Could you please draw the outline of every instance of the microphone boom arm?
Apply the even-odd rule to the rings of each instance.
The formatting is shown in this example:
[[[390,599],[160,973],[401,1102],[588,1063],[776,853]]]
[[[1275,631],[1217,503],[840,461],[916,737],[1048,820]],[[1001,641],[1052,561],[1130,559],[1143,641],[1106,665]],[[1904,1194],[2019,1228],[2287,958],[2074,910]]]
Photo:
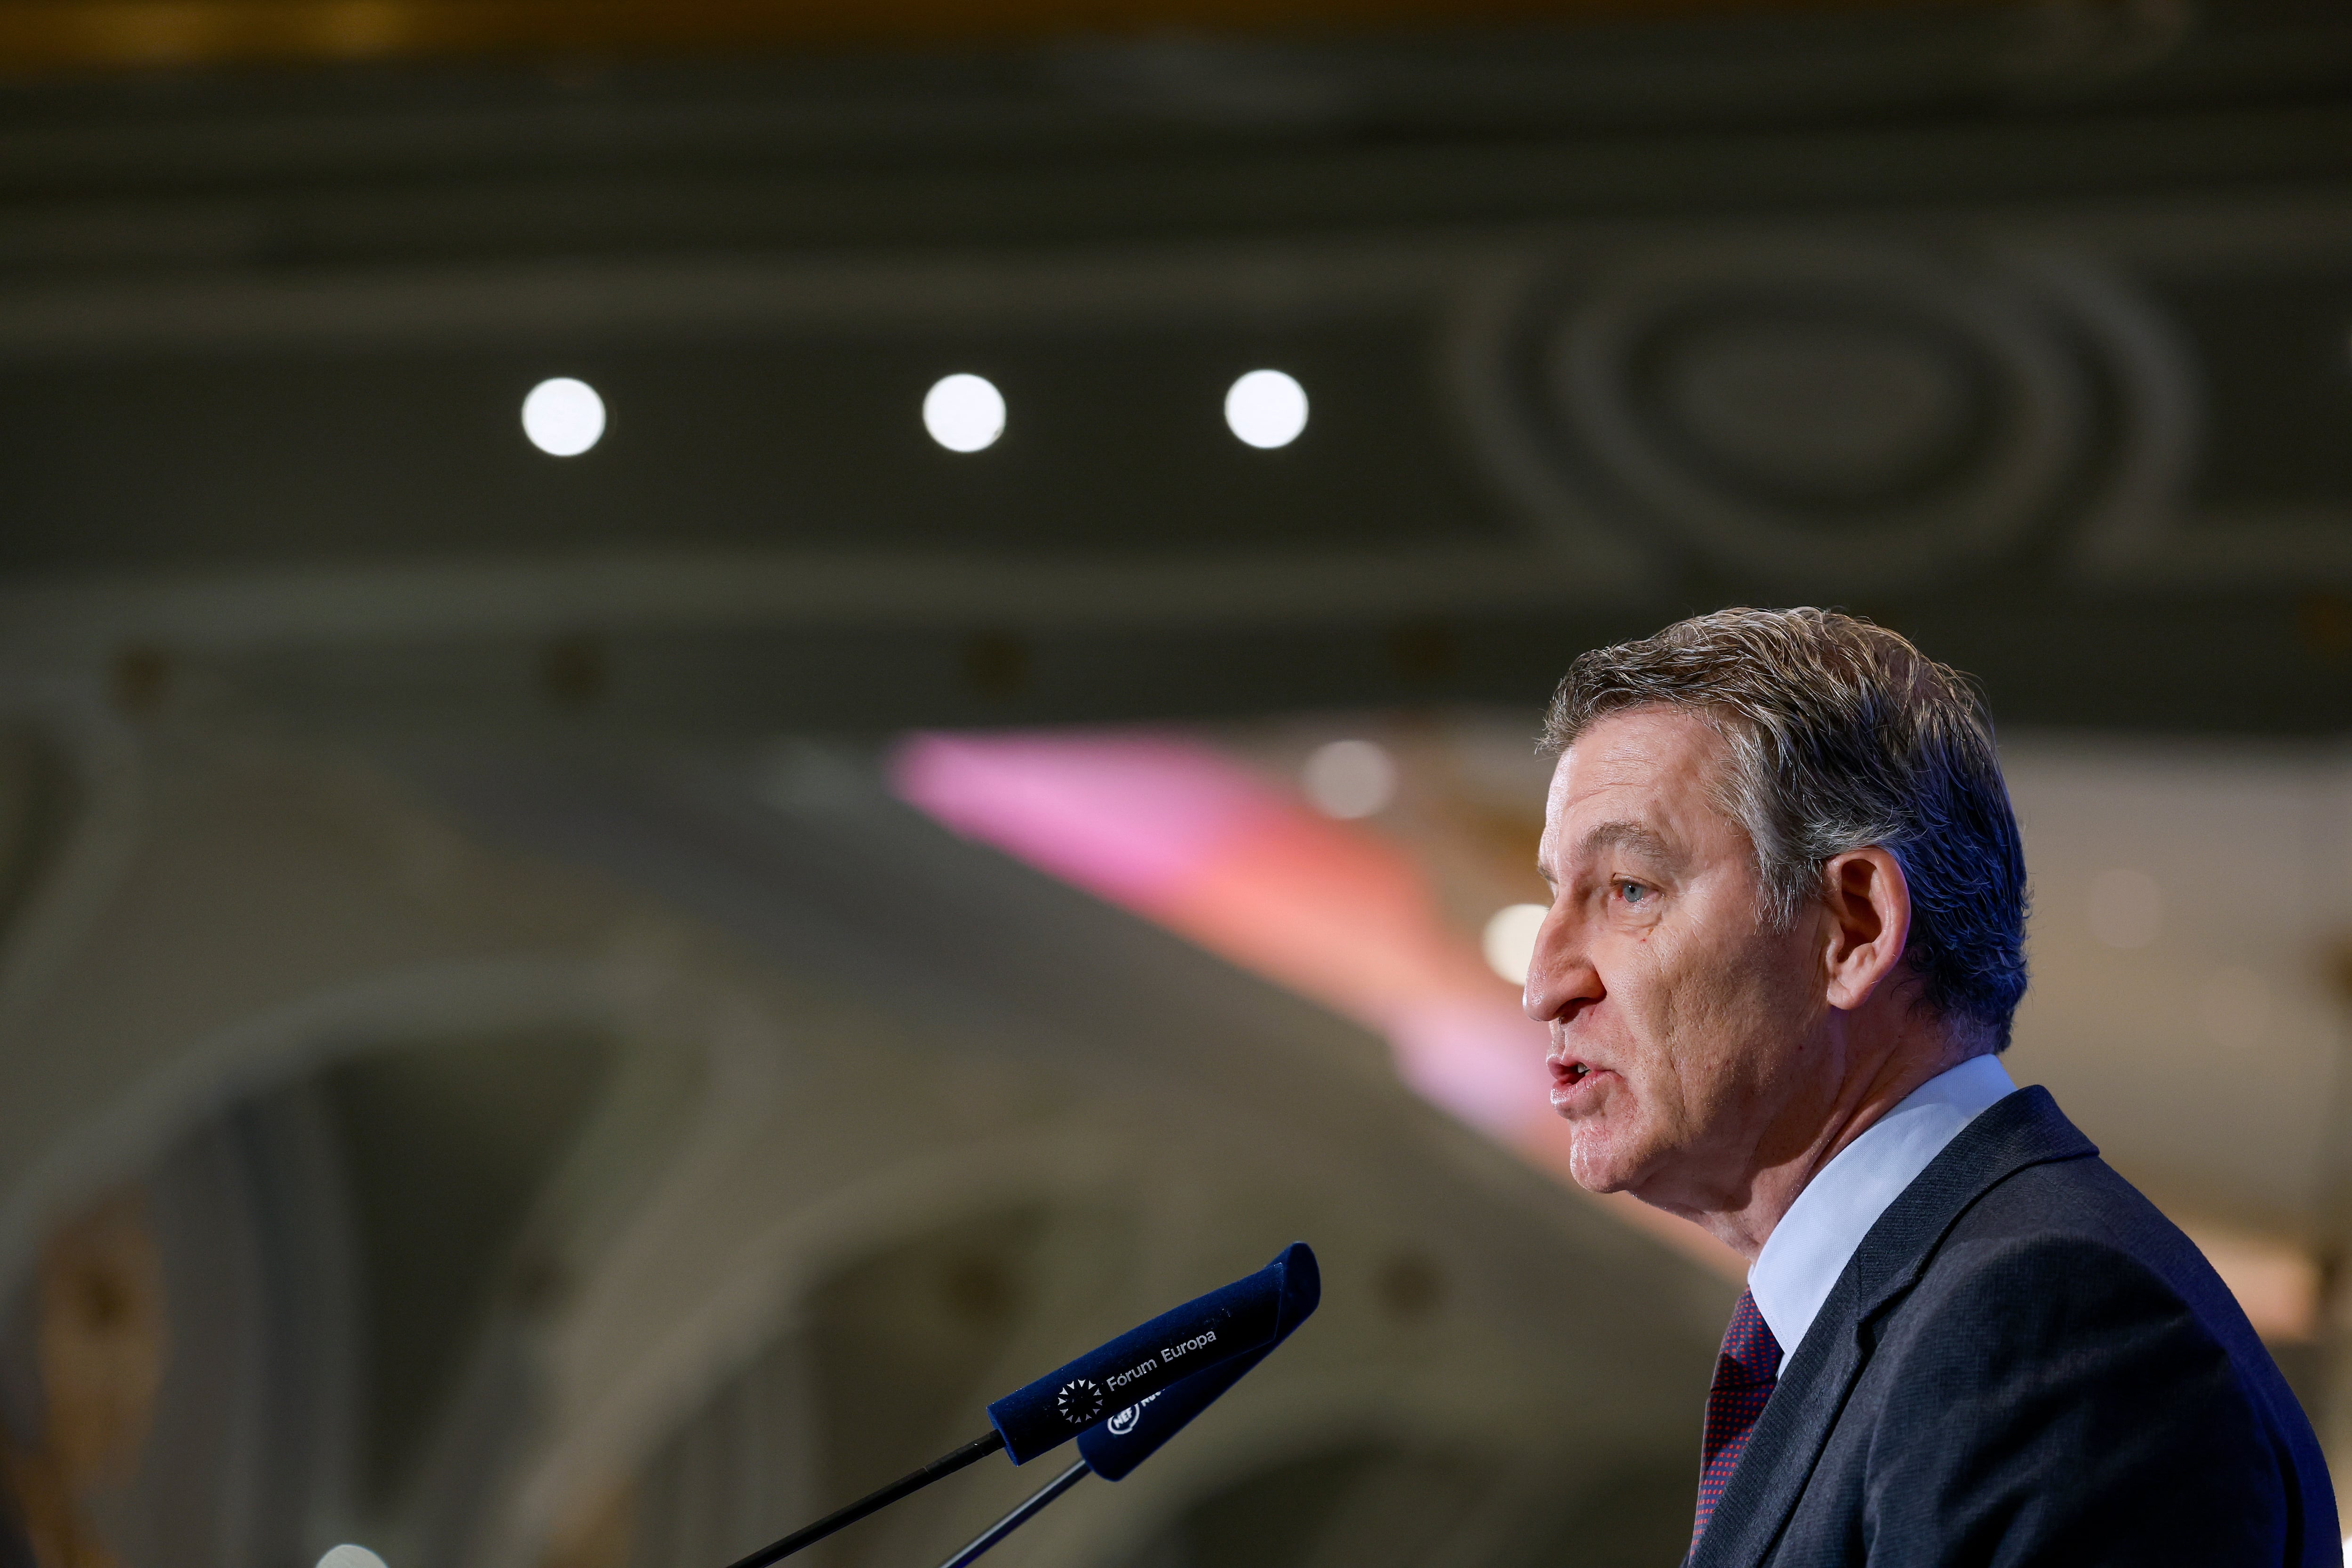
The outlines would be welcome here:
[[[986,1530],[942,1564],[940,1568],[969,1568],[976,1560],[1090,1473],[1090,1464],[1082,1458]]]
[[[1118,1480],[1256,1364],[1317,1309],[1320,1297],[1320,1273],[1310,1247],[1295,1242],[1265,1268],[1152,1320],[988,1406],[990,1433],[731,1564],[730,1568],[766,1568],[993,1452],[1005,1451],[1016,1466],[1076,1437],[1085,1458],[963,1549],[945,1568],[969,1568],[969,1564],[1090,1472]],[[1114,1391],[1131,1403],[1113,1415],[1108,1409]]]
[[[764,1568],[825,1538],[845,1527],[1005,1447],[1003,1434],[992,1429],[985,1436],[967,1444],[820,1520],[738,1561],[730,1568]]]

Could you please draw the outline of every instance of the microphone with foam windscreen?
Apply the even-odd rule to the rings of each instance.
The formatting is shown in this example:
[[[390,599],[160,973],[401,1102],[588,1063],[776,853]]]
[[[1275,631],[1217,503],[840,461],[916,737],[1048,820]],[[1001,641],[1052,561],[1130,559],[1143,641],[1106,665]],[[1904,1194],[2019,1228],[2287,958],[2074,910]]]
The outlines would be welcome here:
[[[1159,1435],[1129,1460],[1129,1469],[1248,1369],[1242,1364],[1203,1398],[1174,1397],[1178,1389],[1246,1360],[1249,1366],[1313,1311],[1319,1300],[1319,1273],[1311,1249],[1295,1242],[1265,1268],[1152,1320],[989,1405],[991,1433],[739,1561],[730,1568],[765,1568],[1002,1447],[1020,1465],[1104,1423],[1112,1413],[1135,1409],[1139,1429],[1150,1404],[1149,1430]],[[1023,1507],[1030,1511],[1002,1524],[995,1540],[1082,1478],[1092,1460],[1084,1460]],[[1181,1405],[1190,1407],[1170,1426],[1163,1417]]]
[[[1161,1315],[989,1405],[987,1414],[1015,1464],[1024,1463],[1105,1420],[1111,1413],[1134,1405],[1235,1357],[1267,1347],[1312,1310],[1319,1297],[1319,1274],[1311,1250],[1303,1243],[1294,1243],[1263,1269]]]
[[[1214,1367],[1192,1374],[1163,1393],[1151,1394],[1078,1436],[1077,1448],[1093,1473],[1113,1482],[1123,1479],[1277,1348],[1318,1305],[1319,1294],[1311,1290],[1292,1301],[1292,1309],[1270,1342]]]
[[[1182,1377],[1171,1386],[1146,1395],[1082,1433],[1077,1439],[1080,1459],[946,1561],[940,1568],[966,1568],[1091,1472],[1112,1481],[1122,1479],[1267,1356],[1315,1310],[1319,1301],[1319,1277],[1311,1253],[1302,1245],[1295,1245],[1276,1264],[1289,1262],[1273,1337],[1256,1348]]]

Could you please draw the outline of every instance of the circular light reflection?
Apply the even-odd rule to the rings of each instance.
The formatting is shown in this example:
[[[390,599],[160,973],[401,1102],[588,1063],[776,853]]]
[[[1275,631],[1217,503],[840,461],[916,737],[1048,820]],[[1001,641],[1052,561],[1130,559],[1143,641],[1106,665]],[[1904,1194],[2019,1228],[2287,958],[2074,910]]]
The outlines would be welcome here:
[[[1544,905],[1529,903],[1510,905],[1496,912],[1487,921],[1481,944],[1487,962],[1501,978],[1521,987],[1526,984],[1538,932],[1548,911]]]
[[[951,451],[968,453],[983,449],[997,442],[1006,426],[1006,405],[999,389],[984,377],[969,374],[953,374],[936,382],[925,396],[921,411],[925,427],[936,443]]]
[[[575,378],[559,377],[543,381],[532,389],[522,403],[521,418],[526,436],[540,450],[558,458],[583,454],[598,444],[606,427],[606,412],[603,400],[592,386]]]
[[[1305,390],[1294,377],[1277,369],[1258,369],[1242,375],[1231,385],[1224,402],[1225,419],[1234,435],[1250,447],[1269,450],[1288,445],[1301,434],[1307,421],[1308,406]]]
[[[343,1543],[332,1547],[318,1560],[317,1568],[387,1568],[383,1559],[366,1547],[353,1543]]]
[[[1364,740],[1339,740],[1321,746],[1309,755],[1301,771],[1301,786],[1308,800],[1326,816],[1344,820],[1370,816],[1384,808],[1393,798],[1397,781],[1396,764],[1383,747]]]
[[[2161,890],[2152,878],[2136,869],[2113,869],[2100,873],[2091,884],[2088,904],[2089,923],[2095,938],[2110,948],[2127,950],[2147,946],[2161,931],[2163,912]]]

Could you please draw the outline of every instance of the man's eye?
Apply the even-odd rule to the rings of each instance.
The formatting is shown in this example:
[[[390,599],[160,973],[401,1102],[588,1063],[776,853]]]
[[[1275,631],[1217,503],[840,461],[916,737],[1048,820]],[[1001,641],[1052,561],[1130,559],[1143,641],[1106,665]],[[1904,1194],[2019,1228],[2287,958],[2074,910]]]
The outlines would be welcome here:
[[[1622,900],[1629,904],[1637,904],[1644,900],[1651,890],[1640,884],[1628,881],[1620,881],[1617,886]]]

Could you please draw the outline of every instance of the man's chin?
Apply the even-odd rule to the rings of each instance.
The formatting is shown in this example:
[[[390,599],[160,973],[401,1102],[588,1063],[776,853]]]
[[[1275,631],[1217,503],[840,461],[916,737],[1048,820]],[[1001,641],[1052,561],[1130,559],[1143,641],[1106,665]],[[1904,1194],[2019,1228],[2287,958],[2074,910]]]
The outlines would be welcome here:
[[[1626,1160],[1620,1150],[1609,1146],[1606,1142],[1580,1132],[1572,1135],[1568,1172],[1578,1185],[1591,1193],[1606,1194],[1631,1190],[1642,1175],[1638,1164]]]

